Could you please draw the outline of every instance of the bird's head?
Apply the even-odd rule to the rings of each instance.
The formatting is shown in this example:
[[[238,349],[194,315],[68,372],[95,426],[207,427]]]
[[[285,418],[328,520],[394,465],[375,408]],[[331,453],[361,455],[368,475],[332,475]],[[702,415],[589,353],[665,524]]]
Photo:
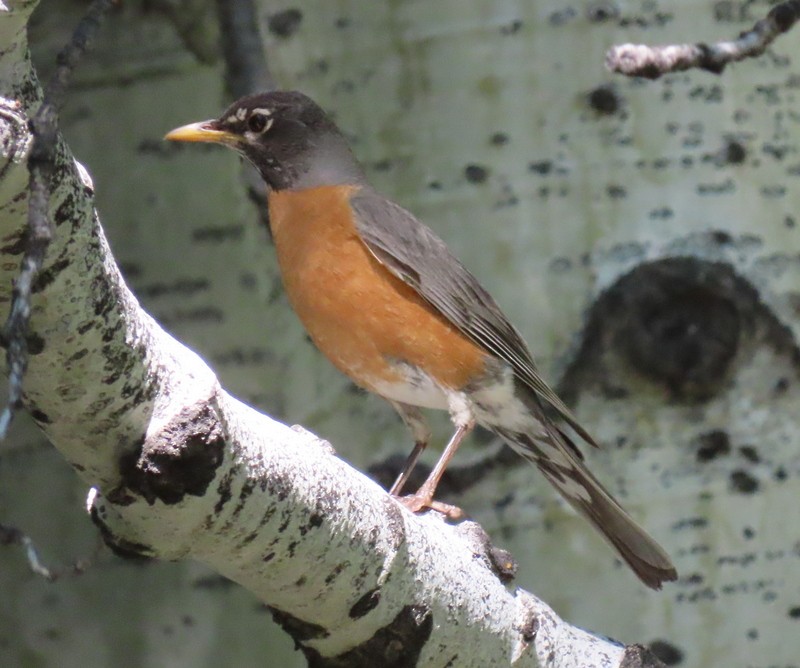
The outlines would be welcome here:
[[[224,111],[219,118],[190,124],[172,130],[164,138],[173,141],[218,143],[233,148],[254,164],[271,189],[280,190],[363,182],[363,174],[344,137],[330,117],[309,97],[297,91],[273,91],[240,98]]]

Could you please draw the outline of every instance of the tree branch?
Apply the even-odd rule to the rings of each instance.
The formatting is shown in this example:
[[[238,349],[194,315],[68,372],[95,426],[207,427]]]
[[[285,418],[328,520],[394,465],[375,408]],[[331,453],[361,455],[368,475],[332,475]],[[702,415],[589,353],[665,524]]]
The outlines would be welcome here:
[[[50,181],[55,158],[56,136],[58,129],[58,113],[63,103],[73,70],[85,53],[104,16],[116,0],[95,0],[75,30],[69,43],[58,55],[56,69],[45,90],[42,103],[30,123],[33,140],[27,162],[29,173],[28,226],[21,271],[15,283],[9,316],[2,330],[2,341],[7,350],[6,358],[9,368],[9,395],[7,405],[0,415],[0,440],[6,437],[15,410],[22,402],[22,381],[27,366],[28,348],[27,334],[30,315],[30,302],[32,290],[52,237],[52,231],[48,215]]]
[[[729,63],[760,56],[777,37],[791,29],[800,17],[800,0],[788,0],[773,7],[764,19],[758,21],[751,30],[741,33],[735,40],[719,42],[711,45],[703,43],[650,47],[646,45],[625,44],[613,47],[606,53],[606,65],[611,71],[629,76],[656,79],[664,74],[698,68],[720,75]]]
[[[31,356],[26,378],[26,406],[48,437],[93,490],[89,508],[107,543],[121,555],[170,559],[193,557],[247,588],[269,606],[314,666],[398,665],[636,666],[657,665],[635,646],[627,648],[564,623],[547,605],[523,590],[508,591],[498,574],[497,553],[475,523],[447,526],[437,515],[413,516],[379,487],[336,457],[329,445],[301,429],[283,426],[227,395],[203,360],[165,333],[140,306],[121,278],[94,210],[92,183],[57,136],[50,187],[50,208],[55,235],[33,291],[31,330],[41,344]],[[0,255],[0,301],[10,299],[11,261],[23,253],[26,210],[20,203],[26,194],[25,160],[30,142],[27,120],[41,99],[19,24],[0,22],[0,38],[13,47],[0,54],[1,107],[16,112],[0,114],[3,164],[0,168]],[[28,18],[32,3],[7,3],[10,12]]]

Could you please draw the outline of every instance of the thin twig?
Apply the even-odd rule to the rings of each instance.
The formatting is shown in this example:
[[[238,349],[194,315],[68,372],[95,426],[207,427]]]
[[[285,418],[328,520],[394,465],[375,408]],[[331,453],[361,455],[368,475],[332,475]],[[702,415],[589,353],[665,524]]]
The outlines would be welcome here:
[[[93,553],[90,557],[78,560],[69,566],[56,569],[51,569],[45,566],[31,538],[16,527],[0,524],[0,546],[6,546],[15,545],[23,547],[31,571],[49,581],[53,582],[68,575],[82,575],[94,561],[102,548],[102,544],[99,540]]]
[[[612,71],[628,76],[655,79],[667,73],[682,71],[693,68],[703,69],[719,75],[729,63],[760,56],[779,35],[788,31],[800,18],[800,0],[788,0],[771,9],[765,18],[757,22],[751,30],[741,33],[735,40],[720,42],[710,45],[703,43],[651,47],[646,45],[627,44],[613,47],[606,53],[606,66]]]
[[[105,14],[118,0],[95,0],[76,28],[69,43],[57,56],[57,67],[45,90],[42,104],[30,124],[33,142],[28,160],[29,180],[28,224],[23,258],[19,275],[15,283],[9,315],[0,335],[7,349],[6,356],[9,369],[9,383],[8,402],[0,417],[0,439],[5,438],[14,415],[14,411],[21,406],[23,393],[22,382],[27,367],[28,355],[27,336],[30,318],[32,289],[52,238],[53,231],[48,215],[51,176],[54,170],[58,128],[58,113],[63,104],[67,88],[75,67],[86,52]]]

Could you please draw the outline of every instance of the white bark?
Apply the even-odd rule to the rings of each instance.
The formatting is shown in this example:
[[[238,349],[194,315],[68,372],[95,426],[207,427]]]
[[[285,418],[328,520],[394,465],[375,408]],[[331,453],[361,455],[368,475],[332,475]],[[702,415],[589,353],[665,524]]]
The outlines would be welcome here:
[[[31,358],[25,385],[29,410],[55,446],[86,481],[100,491],[91,497],[91,513],[107,538],[120,552],[169,559],[195,558],[247,588],[274,610],[309,653],[331,658],[357,650],[385,665],[413,661],[421,665],[618,666],[627,654],[624,647],[566,625],[548,606],[522,590],[508,591],[495,574],[488,542],[473,523],[450,528],[433,516],[413,517],[374,483],[340,461],[326,444],[303,430],[290,429],[260,414],[224,392],[203,360],[169,336],[140,306],[123,281],[111,255],[93,205],[94,187],[63,144],[54,176],[51,213],[57,231],[35,295],[32,331],[40,345]],[[0,269],[0,298],[8,300],[25,224],[25,156],[30,143],[25,122],[40,97],[25,51],[24,25],[33,5],[8,2],[0,16],[0,43],[14,45],[0,56],[3,156],[0,235],[6,260]]]

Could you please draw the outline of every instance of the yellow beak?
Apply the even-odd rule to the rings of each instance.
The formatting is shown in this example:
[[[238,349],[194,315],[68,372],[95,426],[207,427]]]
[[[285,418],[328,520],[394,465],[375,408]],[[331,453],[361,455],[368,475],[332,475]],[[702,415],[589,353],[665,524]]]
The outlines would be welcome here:
[[[214,128],[215,121],[209,120],[185,125],[172,130],[165,135],[164,139],[173,141],[194,142],[204,142],[228,144],[235,144],[239,142],[239,137],[235,134]]]

